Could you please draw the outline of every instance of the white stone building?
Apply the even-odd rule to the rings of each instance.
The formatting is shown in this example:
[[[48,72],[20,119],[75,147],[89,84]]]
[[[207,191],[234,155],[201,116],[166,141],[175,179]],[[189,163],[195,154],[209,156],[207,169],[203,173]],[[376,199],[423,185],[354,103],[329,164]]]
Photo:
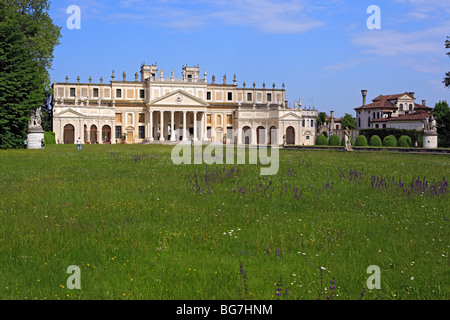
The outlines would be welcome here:
[[[316,131],[317,109],[301,109],[301,102],[293,108],[287,108],[288,104],[285,100],[285,86],[276,89],[275,83],[268,87],[257,88],[254,82],[252,86],[237,86],[235,75],[231,83],[227,83],[226,74],[221,83],[217,83],[213,74],[212,81],[208,84],[206,70],[201,78],[198,66],[191,67],[183,66],[182,77],[175,77],[173,68],[169,76],[155,65],[141,64],[140,75],[136,73],[130,81],[124,72],[118,81],[113,71],[110,83],[103,83],[102,77],[99,83],[93,83],[91,77],[87,83],[75,82],[57,82],[53,83],[53,125],[57,143],[73,144],[80,137],[83,143],[143,143],[157,141],[176,141],[193,139],[205,142],[221,142],[241,144],[280,144],[313,145],[315,141]]]

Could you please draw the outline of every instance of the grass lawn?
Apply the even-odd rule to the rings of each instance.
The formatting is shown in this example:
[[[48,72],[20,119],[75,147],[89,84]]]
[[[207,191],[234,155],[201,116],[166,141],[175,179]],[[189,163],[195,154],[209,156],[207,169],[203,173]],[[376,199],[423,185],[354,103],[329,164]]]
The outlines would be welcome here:
[[[280,165],[277,175],[260,176],[260,165],[174,165],[171,160],[172,146],[150,145],[86,145],[78,152],[75,145],[50,145],[44,150],[0,150],[0,299],[319,299],[450,299],[449,245],[450,193],[447,181],[450,177],[450,156],[443,155],[325,151],[280,150]],[[72,265],[80,266],[81,274],[81,290],[67,288],[67,268]],[[380,268],[380,289],[369,289],[367,268],[373,264]]]

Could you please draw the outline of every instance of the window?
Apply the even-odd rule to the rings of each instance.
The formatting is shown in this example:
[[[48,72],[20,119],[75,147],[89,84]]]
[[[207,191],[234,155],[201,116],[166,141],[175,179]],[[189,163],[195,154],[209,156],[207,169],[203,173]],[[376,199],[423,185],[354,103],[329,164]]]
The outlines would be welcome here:
[[[145,139],[145,126],[140,126],[138,127],[139,133],[139,139]]]
[[[400,110],[403,111],[403,104],[400,104]]]
[[[314,120],[311,120],[311,127],[314,127]],[[339,129],[338,127],[337,129]]]
[[[379,124],[377,124],[376,123],[375,128],[379,128]]]
[[[188,81],[189,82],[193,81],[192,80],[192,75],[188,74],[190,75],[187,75]]]
[[[386,124],[383,124],[383,128],[386,128]]]
[[[139,121],[137,122],[141,123],[145,123],[145,114],[143,113],[139,113]]]
[[[339,130],[340,128],[340,126],[338,125],[336,125],[336,129]]]
[[[76,92],[75,88],[70,88],[70,97],[75,97],[76,96]]]
[[[412,108],[412,104],[409,104],[409,111],[412,111],[413,107]]]
[[[99,89],[98,88],[94,88],[93,91],[93,96],[94,98],[98,98],[99,96]]]
[[[145,90],[144,89],[140,89],[140,98],[143,99],[145,98]]]
[[[306,140],[310,140],[310,136],[306,136]]]
[[[211,100],[211,93],[209,90],[206,95],[206,99],[209,100]]]
[[[305,124],[305,120],[302,120],[302,127],[305,127],[306,123]]]
[[[252,93],[250,92],[248,93],[247,94],[247,101],[252,101]]]
[[[117,98],[121,98],[122,97],[122,93],[121,89],[116,89],[116,96]]]
[[[272,94],[271,93],[267,93],[267,101],[270,102],[272,101]]]
[[[232,124],[232,115],[227,115],[227,124]]]
[[[233,99],[233,97],[232,92],[228,92],[227,95],[227,99],[228,101],[232,101]]]
[[[116,139],[121,139],[122,137],[122,126],[117,126],[116,124],[116,133],[115,135]]]

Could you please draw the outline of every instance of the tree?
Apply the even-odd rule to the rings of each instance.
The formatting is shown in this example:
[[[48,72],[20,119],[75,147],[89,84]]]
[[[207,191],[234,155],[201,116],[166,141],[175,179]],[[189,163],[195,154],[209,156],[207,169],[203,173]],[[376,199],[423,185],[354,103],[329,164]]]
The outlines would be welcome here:
[[[439,101],[439,102],[435,104],[435,106],[432,111],[433,115],[436,117],[436,121],[439,122],[443,119],[443,118],[450,110],[450,108],[446,100],[442,101]]]
[[[346,113],[342,119],[342,128],[344,129],[348,127],[350,129],[356,129],[356,121],[350,114]]]
[[[51,89],[50,84],[50,77],[48,71],[51,67],[54,47],[59,44],[60,32],[60,27],[54,25],[48,14],[49,4],[47,0],[0,0],[0,148],[17,148],[22,146],[27,133],[27,129],[31,111],[46,104],[48,93]]]
[[[318,126],[318,127],[323,124],[325,124],[326,120],[326,113],[324,112],[320,112],[319,111],[317,120]]]
[[[450,72],[447,72],[443,82],[445,86],[445,87],[450,88]],[[448,49],[450,49],[450,36],[447,36],[447,40],[445,42],[445,47]],[[450,51],[446,53],[450,58]]]
[[[450,147],[450,108],[446,100],[437,102],[432,112],[436,118],[438,138],[438,147]]]

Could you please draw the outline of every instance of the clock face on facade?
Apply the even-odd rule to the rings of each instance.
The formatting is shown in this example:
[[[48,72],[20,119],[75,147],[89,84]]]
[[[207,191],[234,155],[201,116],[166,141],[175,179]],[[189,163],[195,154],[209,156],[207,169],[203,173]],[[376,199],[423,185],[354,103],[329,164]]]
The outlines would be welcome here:
[[[183,96],[181,95],[177,95],[175,98],[175,102],[177,103],[181,103],[183,100]]]

